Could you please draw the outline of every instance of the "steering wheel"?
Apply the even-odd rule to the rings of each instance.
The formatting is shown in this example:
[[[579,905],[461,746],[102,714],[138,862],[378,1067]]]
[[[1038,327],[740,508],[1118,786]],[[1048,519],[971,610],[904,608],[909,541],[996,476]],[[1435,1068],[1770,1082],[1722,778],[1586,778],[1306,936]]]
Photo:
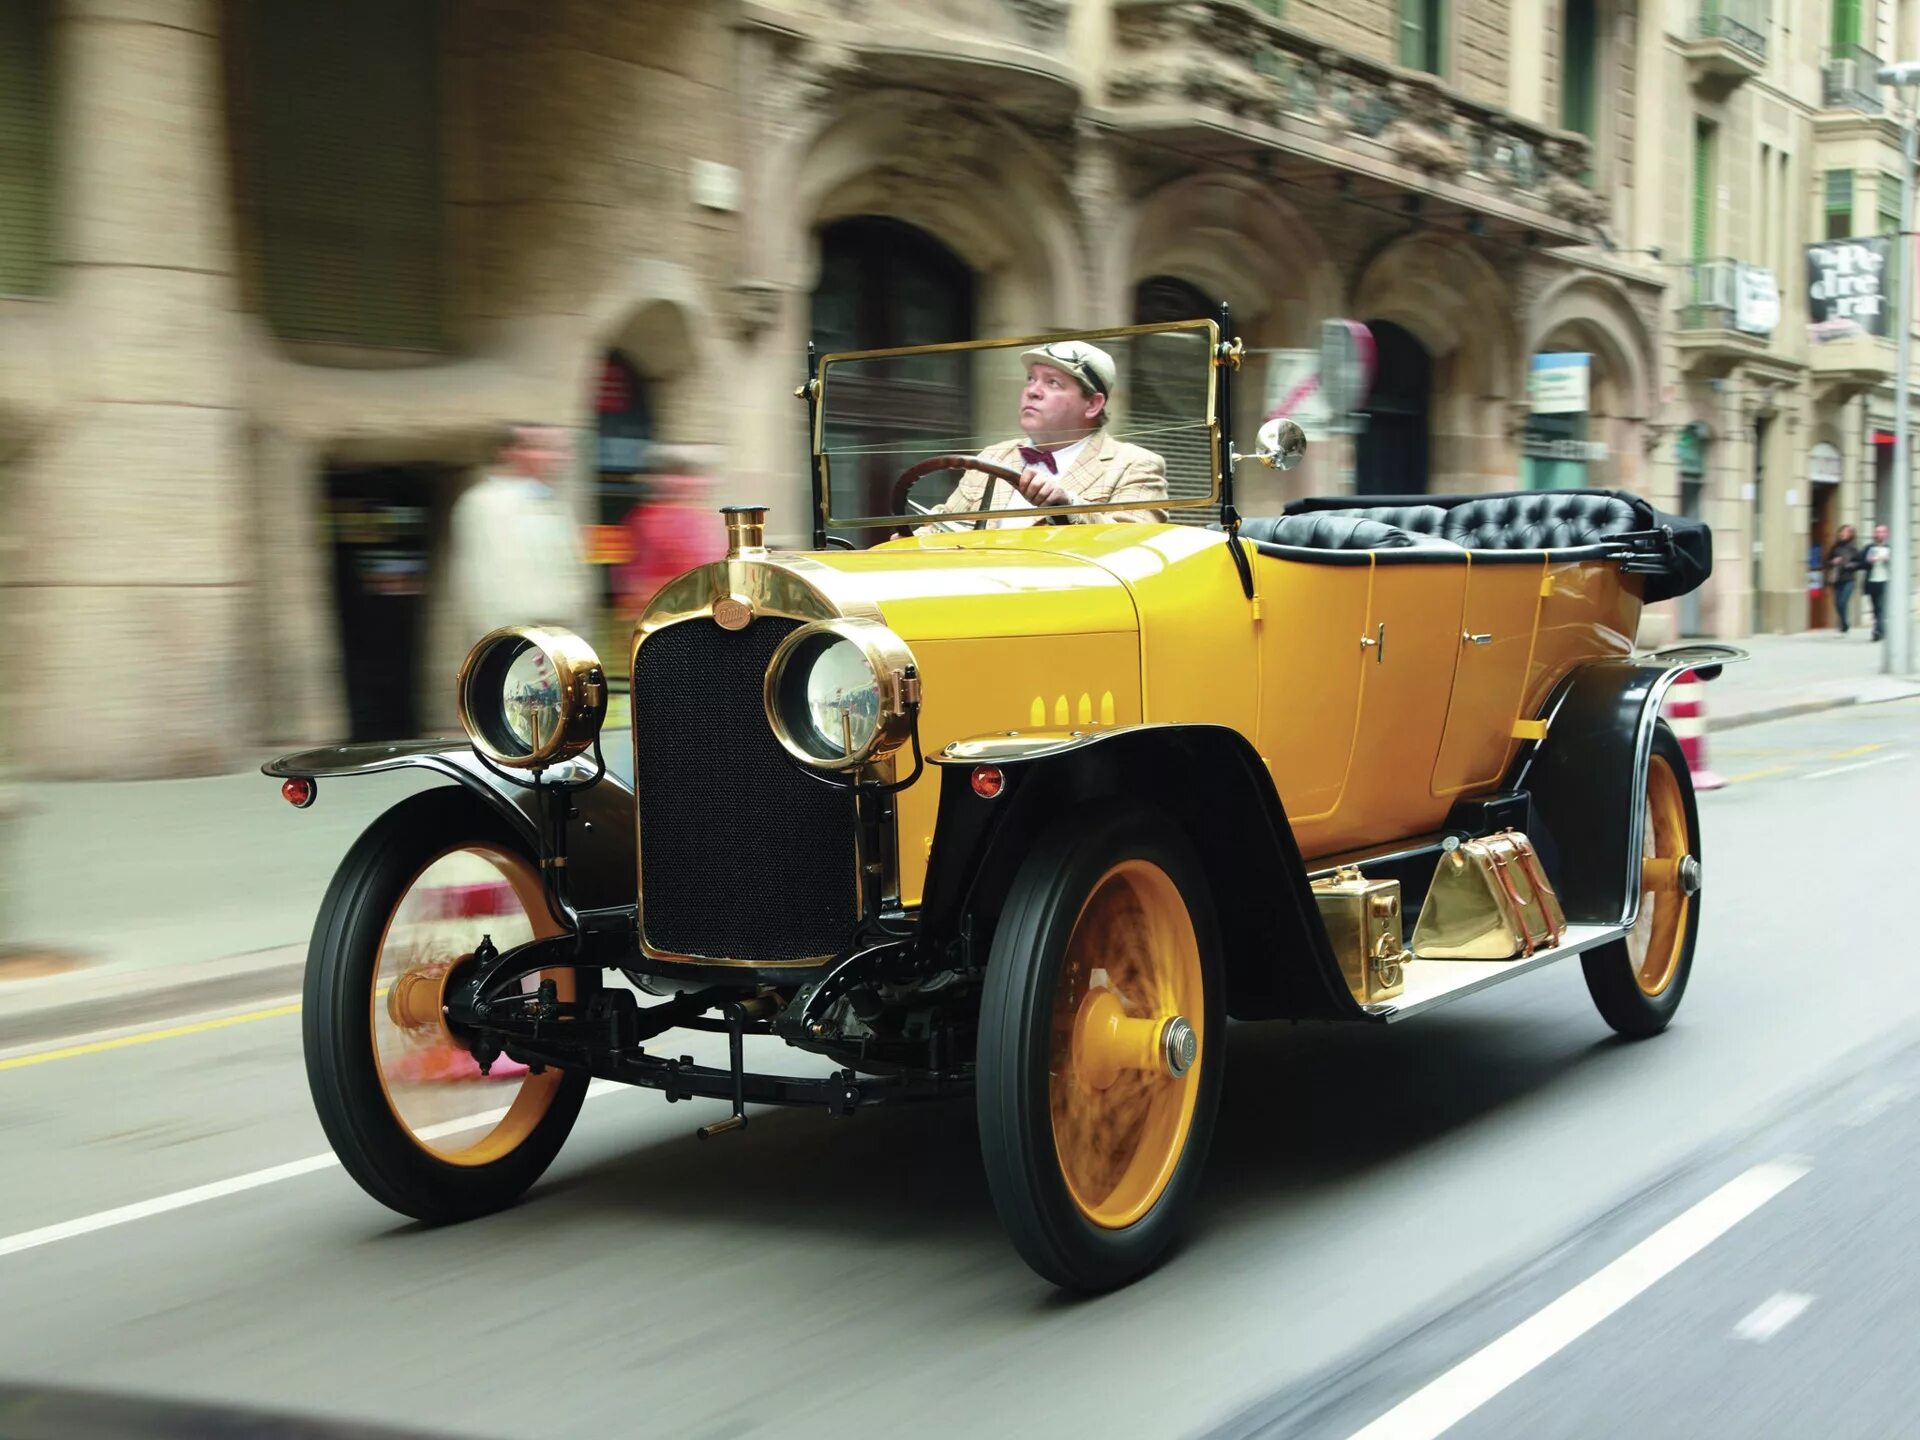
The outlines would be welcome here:
[[[916,463],[904,470],[894,484],[889,503],[889,510],[896,513],[903,509],[912,486],[924,476],[948,470],[975,470],[1016,485],[1024,472],[970,455],[950,454],[930,458]],[[911,526],[903,525],[892,532],[892,539],[910,533]]]

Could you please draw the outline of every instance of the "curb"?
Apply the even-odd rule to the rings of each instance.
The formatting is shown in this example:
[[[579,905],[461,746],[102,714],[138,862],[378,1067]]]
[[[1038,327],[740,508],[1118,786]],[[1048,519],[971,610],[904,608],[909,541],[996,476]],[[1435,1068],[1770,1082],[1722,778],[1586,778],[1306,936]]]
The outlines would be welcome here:
[[[0,1050],[38,1044],[91,1033],[178,1018],[201,1011],[238,1008],[299,994],[305,965],[304,945],[295,958],[285,958],[285,950],[262,952],[264,963],[228,969],[225,973],[198,975],[188,979],[149,985],[85,999],[66,998],[9,1012],[0,1009]],[[6,1000],[5,992],[0,990],[0,1005]]]
[[[1849,707],[1861,703],[1860,697],[1851,695],[1819,700],[1795,702],[1783,705],[1738,713],[1717,719],[1709,717],[1707,730],[1709,734],[1740,727]]]

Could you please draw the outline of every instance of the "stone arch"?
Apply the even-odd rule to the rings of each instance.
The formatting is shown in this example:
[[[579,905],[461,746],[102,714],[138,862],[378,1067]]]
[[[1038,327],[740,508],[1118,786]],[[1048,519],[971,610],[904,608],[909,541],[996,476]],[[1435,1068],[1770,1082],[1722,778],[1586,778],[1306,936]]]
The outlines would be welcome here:
[[[1605,277],[1575,274],[1559,279],[1544,292],[1527,318],[1526,355],[1544,351],[1581,351],[1592,355],[1587,436],[1608,446],[1607,460],[1589,464],[1589,484],[1645,488],[1644,451],[1640,438],[1655,409],[1653,388],[1658,366],[1655,344],[1621,284]]]
[[[1430,490],[1504,489],[1518,484],[1514,451],[1507,434],[1511,403],[1520,395],[1521,353],[1511,320],[1512,292],[1481,253],[1464,242],[1429,234],[1417,234],[1391,242],[1368,262],[1354,286],[1352,314],[1361,321],[1389,320],[1412,334],[1433,360],[1433,381]]]
[[[817,131],[797,156],[785,194],[771,196],[771,203],[791,220],[777,257],[779,281],[801,294],[810,293],[818,277],[818,230],[833,221],[865,214],[895,218],[934,235],[964,260],[977,276],[976,328],[983,334],[1025,334],[1080,327],[1087,320],[1085,272],[1072,203],[1057,170],[1028,137],[985,111],[910,92],[887,90],[849,104]]]
[[[715,438],[725,419],[713,409],[719,400],[714,387],[703,382],[720,368],[719,346],[698,279],[682,265],[648,259],[635,262],[599,299],[592,310],[588,344],[579,349],[572,405],[584,425],[591,425],[590,388],[605,351],[618,351],[647,384],[660,438],[678,442],[702,442]]]
[[[1205,173],[1173,181],[1141,200],[1130,225],[1115,226],[1107,243],[1114,253],[1106,270],[1124,279],[1128,293],[1141,280],[1160,273],[1181,278],[1230,304],[1237,327],[1249,344],[1305,346],[1317,344],[1317,322],[1333,314],[1339,289],[1337,273],[1319,236],[1299,213],[1250,176]]]

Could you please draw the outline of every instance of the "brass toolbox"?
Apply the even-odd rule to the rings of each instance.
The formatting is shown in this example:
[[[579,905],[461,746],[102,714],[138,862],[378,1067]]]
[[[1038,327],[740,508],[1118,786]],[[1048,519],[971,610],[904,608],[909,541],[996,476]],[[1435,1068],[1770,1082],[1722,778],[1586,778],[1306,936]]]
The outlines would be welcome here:
[[[1399,880],[1366,879],[1357,868],[1341,867],[1333,876],[1314,881],[1311,887],[1334,952],[1357,1003],[1367,1004],[1397,996],[1403,990],[1406,953]]]
[[[1566,920],[1560,903],[1545,875],[1530,839],[1510,829],[1481,839],[1447,841],[1415,928],[1412,951],[1420,959],[1502,960],[1530,956],[1538,949],[1557,947],[1565,936]]]

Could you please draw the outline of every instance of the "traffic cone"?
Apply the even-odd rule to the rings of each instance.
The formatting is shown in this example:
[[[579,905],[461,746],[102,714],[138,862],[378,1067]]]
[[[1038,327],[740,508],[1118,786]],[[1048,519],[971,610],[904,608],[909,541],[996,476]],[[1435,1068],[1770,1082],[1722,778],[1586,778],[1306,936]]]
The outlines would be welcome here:
[[[1710,769],[1706,763],[1706,721],[1703,694],[1705,685],[1691,669],[1681,673],[1669,691],[1663,709],[1685,755],[1695,791],[1720,789],[1727,783],[1726,779]]]

